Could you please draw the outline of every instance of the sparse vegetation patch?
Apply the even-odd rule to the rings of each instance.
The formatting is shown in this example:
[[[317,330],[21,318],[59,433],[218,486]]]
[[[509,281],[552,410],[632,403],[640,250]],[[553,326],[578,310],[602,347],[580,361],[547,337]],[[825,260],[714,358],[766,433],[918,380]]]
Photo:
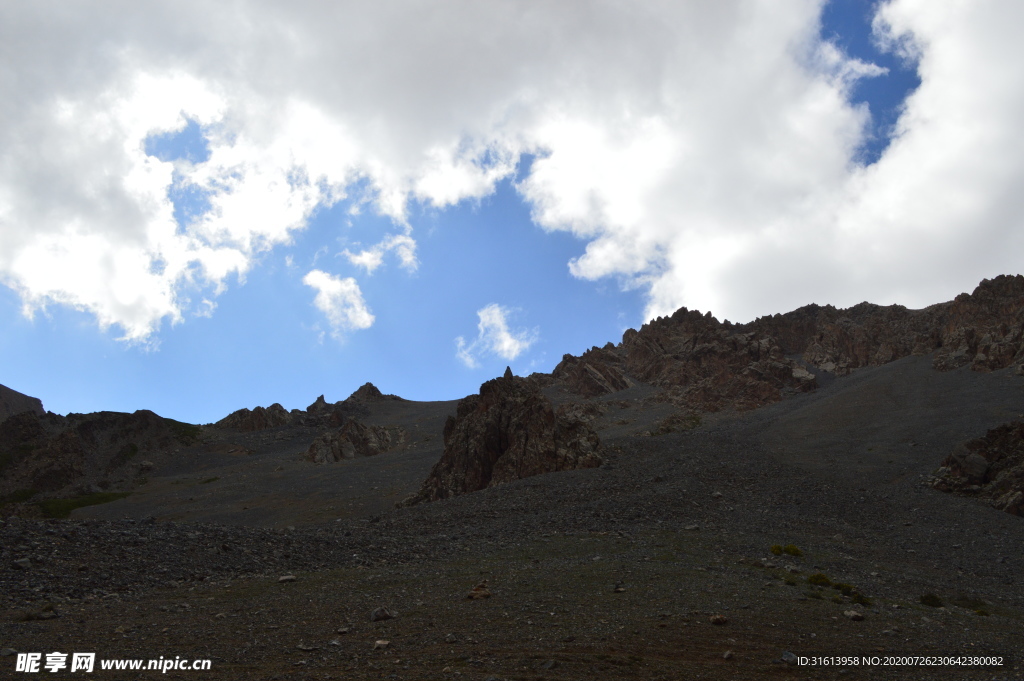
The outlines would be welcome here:
[[[82,507],[107,503],[130,496],[125,492],[102,492],[70,498],[45,500],[37,503],[45,516],[49,518],[67,518],[72,511]]]

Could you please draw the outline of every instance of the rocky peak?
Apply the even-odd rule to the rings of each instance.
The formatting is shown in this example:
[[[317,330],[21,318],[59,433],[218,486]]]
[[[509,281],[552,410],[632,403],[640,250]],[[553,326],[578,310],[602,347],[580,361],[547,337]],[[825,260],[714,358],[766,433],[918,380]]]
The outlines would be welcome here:
[[[346,401],[374,402],[383,400],[385,397],[378,388],[368,381],[360,387],[349,396]]]

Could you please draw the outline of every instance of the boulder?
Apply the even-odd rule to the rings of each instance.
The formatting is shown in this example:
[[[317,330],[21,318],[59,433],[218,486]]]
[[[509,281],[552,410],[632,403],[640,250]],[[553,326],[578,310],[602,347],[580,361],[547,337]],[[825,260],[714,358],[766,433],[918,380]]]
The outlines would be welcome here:
[[[603,462],[599,455],[600,443],[595,433],[583,422],[556,413],[551,403],[531,379],[515,377],[508,368],[504,376],[484,383],[478,394],[464,398],[459,402],[456,415],[448,418],[444,430],[444,453],[423,484],[419,493],[406,502],[433,501],[544,473],[599,466]]]

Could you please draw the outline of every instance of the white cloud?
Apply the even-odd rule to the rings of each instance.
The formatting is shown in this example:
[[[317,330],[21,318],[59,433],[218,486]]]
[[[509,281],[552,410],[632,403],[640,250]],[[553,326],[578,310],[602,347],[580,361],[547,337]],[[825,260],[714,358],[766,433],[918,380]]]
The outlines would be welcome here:
[[[317,293],[314,299],[314,304],[326,317],[336,336],[344,332],[370,328],[376,319],[366,305],[357,282],[352,278],[338,278],[320,270],[311,270],[303,279],[303,283],[315,289]]]
[[[234,276],[243,277],[260,252],[290,241],[317,208],[342,200],[355,182],[368,189],[372,207],[403,230],[347,258],[370,273],[392,252],[409,271],[418,263],[406,207],[413,199],[439,208],[489,195],[525,152],[538,156],[518,187],[544,229],[570,231],[587,244],[570,269],[579,278],[617,277],[649,291],[647,314],[664,314],[683,304],[739,320],[809,302],[935,302],[999,272],[1021,270],[1024,168],[1024,54],[1015,30],[1024,20],[1024,5],[1012,0],[966,3],[890,0],[877,9],[878,40],[918,63],[922,84],[907,102],[895,141],[877,164],[864,169],[854,162],[870,113],[848,103],[849,90],[859,77],[886,77],[878,67],[850,59],[817,35],[821,1],[624,4],[615,2],[362,4],[239,2],[134,3],[108,13],[83,4],[9,3],[0,4],[4,93],[0,114],[0,280],[20,293],[27,314],[52,302],[90,310],[102,326],[119,326],[127,340],[145,341],[165,321],[180,322],[189,300],[209,300]],[[165,162],[144,154],[148,136],[183,129],[190,118],[200,124],[211,153],[205,162]],[[176,225],[167,189],[189,185],[204,191],[211,209],[186,226]]]
[[[416,257],[416,242],[410,236],[403,234],[393,234],[368,249],[353,253],[346,249],[343,253],[351,263],[362,268],[368,273],[372,273],[383,264],[384,255],[388,252],[394,251],[400,262],[402,267],[409,271],[415,271],[418,266],[418,261]]]
[[[531,346],[537,339],[538,333],[537,329],[528,330],[524,329],[510,330],[507,321],[510,311],[497,304],[492,303],[477,311],[479,321],[477,338],[468,344],[463,336],[456,337],[456,357],[470,368],[478,368],[480,364],[478,358],[481,354],[494,355],[505,360],[514,360]]]

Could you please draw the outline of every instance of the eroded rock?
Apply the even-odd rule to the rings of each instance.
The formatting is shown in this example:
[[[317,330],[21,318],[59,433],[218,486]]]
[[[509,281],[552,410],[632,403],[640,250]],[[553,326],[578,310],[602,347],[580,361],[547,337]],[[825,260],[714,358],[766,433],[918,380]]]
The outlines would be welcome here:
[[[306,455],[307,460],[317,463],[326,463],[359,457],[372,456],[386,452],[404,443],[406,436],[405,430],[397,427],[369,426],[351,418],[340,429],[320,435],[311,444]]]
[[[478,395],[469,396],[459,402],[456,416],[448,418],[444,430],[444,453],[417,494],[404,503],[442,499],[539,474],[581,468],[598,467],[602,462],[598,437],[585,423],[556,413],[552,405],[532,380],[512,376],[510,369],[504,376],[484,383]]]

